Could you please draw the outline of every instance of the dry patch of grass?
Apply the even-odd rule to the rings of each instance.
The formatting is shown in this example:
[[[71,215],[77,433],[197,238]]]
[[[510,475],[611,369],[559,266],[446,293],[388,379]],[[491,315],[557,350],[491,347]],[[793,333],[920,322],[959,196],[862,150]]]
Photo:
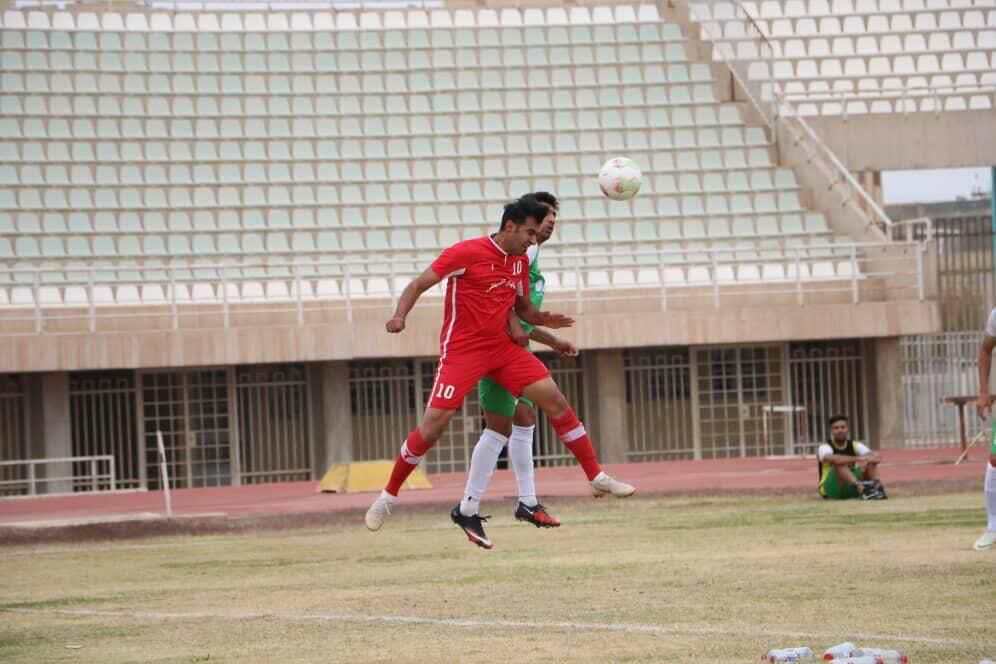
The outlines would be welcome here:
[[[249,661],[403,662],[455,661],[576,662],[749,662],[770,647],[805,644],[819,649],[844,640],[903,649],[917,662],[973,662],[996,655],[991,625],[996,587],[993,555],[970,550],[985,521],[979,493],[974,493],[905,497],[874,503],[837,503],[797,497],[706,497],[564,502],[550,505],[566,524],[560,530],[542,531],[512,521],[510,504],[496,504],[488,530],[497,547],[490,553],[471,546],[449,520],[445,509],[394,514],[381,533],[367,533],[359,516],[349,527],[149,540],[142,545],[105,543],[2,551],[4,579],[0,593],[0,662]]]

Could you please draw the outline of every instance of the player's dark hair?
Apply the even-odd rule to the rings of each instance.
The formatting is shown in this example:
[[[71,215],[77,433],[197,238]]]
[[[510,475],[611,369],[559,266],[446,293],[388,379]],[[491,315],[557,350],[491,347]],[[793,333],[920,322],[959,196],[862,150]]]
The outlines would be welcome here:
[[[551,207],[555,213],[559,211],[559,201],[556,196],[549,192],[543,191],[538,191],[531,194],[538,201]]]
[[[511,221],[517,225],[520,225],[525,222],[525,215],[523,214],[522,207],[519,200],[518,200],[507,203],[504,207],[503,215],[502,216],[499,231],[503,230],[506,224],[506,222]]]
[[[524,224],[528,218],[533,217],[537,222],[541,222],[545,217],[548,211],[548,207],[529,194],[505,205],[504,211],[502,217],[499,232],[505,228],[506,222],[511,221],[517,226]]]
[[[842,414],[835,414],[830,417],[828,421],[828,427],[832,427],[836,422],[842,421],[846,423],[850,421],[847,416]]]
[[[528,194],[519,198],[519,202],[522,207],[525,218],[533,217],[538,223],[542,222],[549,212],[549,205],[543,202],[533,195]]]

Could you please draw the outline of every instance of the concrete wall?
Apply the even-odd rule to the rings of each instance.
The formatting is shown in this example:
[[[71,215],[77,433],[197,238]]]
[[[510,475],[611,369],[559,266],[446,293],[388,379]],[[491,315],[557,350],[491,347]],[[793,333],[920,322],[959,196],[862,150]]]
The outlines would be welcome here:
[[[776,126],[779,163],[793,168],[801,186],[810,194],[812,208],[824,212],[831,227],[837,232],[846,235],[856,242],[880,242],[885,239],[884,234],[873,224],[874,217],[870,216],[853,198],[844,196],[848,193],[845,183],[833,185],[840,180],[839,172],[827,164],[815,145],[806,137],[796,140],[803,130],[790,120],[784,120]],[[823,137],[828,146],[835,145]]]
[[[930,169],[970,167],[983,166],[996,163],[996,110],[933,113],[877,114],[844,117],[840,116],[807,117],[806,121],[834,151],[837,157],[852,171]]]
[[[411,314],[404,334],[388,335],[383,326],[390,314],[388,307],[367,310],[351,324],[344,319],[308,320],[303,325],[275,316],[242,327],[144,331],[113,331],[89,333],[0,336],[0,372],[22,372],[99,369],[177,367],[288,362],[303,362],[392,357],[436,356],[442,309],[436,300],[420,304]],[[938,303],[909,298],[849,304],[849,282],[837,282],[830,302],[818,302],[798,306],[790,283],[780,292],[763,297],[744,291],[739,296],[725,295],[720,307],[691,307],[675,298],[691,291],[671,290],[666,303],[660,292],[645,291],[642,299],[588,302],[578,314],[572,293],[549,293],[546,308],[576,314],[577,327],[564,332],[588,349],[727,343],[746,343],[838,338],[886,337],[937,332],[941,330]],[[865,280],[860,287],[870,292],[889,288],[886,282]],[[711,289],[704,289],[697,302],[709,302]]]

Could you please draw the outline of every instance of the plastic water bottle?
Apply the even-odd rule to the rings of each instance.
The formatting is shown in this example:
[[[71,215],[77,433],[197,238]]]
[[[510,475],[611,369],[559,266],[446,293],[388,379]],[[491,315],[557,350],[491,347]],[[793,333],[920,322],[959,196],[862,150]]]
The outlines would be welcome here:
[[[889,649],[867,648],[861,647],[856,654],[863,656],[875,656],[881,659],[883,664],[907,664],[908,659],[905,655],[898,651]]]
[[[857,646],[850,642],[846,642],[830,647],[824,652],[823,659],[826,660],[833,660],[855,656],[857,650]]]
[[[833,664],[884,664],[882,658],[872,655],[862,655],[860,656],[853,656],[831,660]]]
[[[807,647],[795,647],[791,648],[785,648],[769,650],[767,654],[762,657],[762,661],[773,662],[795,662],[803,660],[809,660],[813,658],[813,653],[811,649]]]

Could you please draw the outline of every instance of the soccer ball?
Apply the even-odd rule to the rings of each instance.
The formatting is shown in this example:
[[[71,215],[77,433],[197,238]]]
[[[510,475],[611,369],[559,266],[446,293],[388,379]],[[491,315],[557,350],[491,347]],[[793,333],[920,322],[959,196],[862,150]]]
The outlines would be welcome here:
[[[603,194],[612,200],[623,201],[633,198],[638,192],[642,184],[642,173],[634,161],[624,157],[617,157],[607,161],[601,168],[598,175],[598,184]]]

